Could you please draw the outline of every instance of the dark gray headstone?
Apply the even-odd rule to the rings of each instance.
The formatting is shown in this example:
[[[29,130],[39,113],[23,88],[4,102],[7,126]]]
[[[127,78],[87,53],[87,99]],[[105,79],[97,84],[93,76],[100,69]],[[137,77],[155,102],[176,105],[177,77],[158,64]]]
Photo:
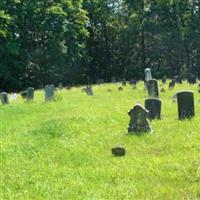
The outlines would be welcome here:
[[[148,118],[151,119],[161,119],[161,101],[157,99],[153,98],[151,99],[146,99],[145,102],[145,108],[149,111],[148,114]]]
[[[2,92],[0,95],[1,103],[4,105],[9,104],[9,100],[8,95],[6,92]]]
[[[147,88],[149,97],[158,98],[159,98],[158,84],[156,80],[154,79],[150,80],[147,82]]]
[[[53,84],[49,84],[51,85],[46,85],[45,88],[45,101],[50,101],[54,99],[54,93],[55,89]]]
[[[32,101],[34,98],[34,88],[33,87],[29,87],[28,89],[27,87],[27,96],[26,94],[27,101]]]
[[[112,148],[112,150],[111,150],[113,155],[115,156],[122,157],[120,156],[125,156],[126,152],[125,148],[121,147],[114,147],[116,148]]]
[[[178,93],[177,94],[178,111],[178,114],[180,120],[181,120],[194,117],[195,116],[194,103],[194,97],[193,92],[189,91],[182,91]]]
[[[147,132],[151,132],[151,129],[150,124],[147,118],[148,112],[144,107],[139,104],[136,104],[133,109],[130,110],[129,113],[128,113],[131,119],[130,120],[128,129],[128,133],[136,133]]]

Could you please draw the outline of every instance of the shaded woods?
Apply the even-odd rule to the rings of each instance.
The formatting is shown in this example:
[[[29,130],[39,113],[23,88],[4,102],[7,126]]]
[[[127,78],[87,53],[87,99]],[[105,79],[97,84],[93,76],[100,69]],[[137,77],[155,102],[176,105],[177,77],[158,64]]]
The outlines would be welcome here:
[[[150,67],[155,77],[159,78],[166,74],[169,77],[178,74],[185,76],[189,71],[200,75],[200,0],[91,0],[0,0],[0,89],[13,90],[17,90],[22,89],[28,86],[39,87],[45,84],[50,83],[57,84],[61,82],[65,85],[92,82],[102,78],[109,82],[113,75],[119,79],[124,77],[142,79],[145,67]]]

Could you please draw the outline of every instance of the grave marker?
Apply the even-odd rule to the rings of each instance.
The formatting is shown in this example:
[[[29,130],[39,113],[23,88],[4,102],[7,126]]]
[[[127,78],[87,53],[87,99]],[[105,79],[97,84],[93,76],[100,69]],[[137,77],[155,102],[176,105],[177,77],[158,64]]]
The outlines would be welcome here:
[[[133,107],[134,108],[130,110],[128,114],[129,115],[131,119],[130,120],[128,129],[128,133],[136,133],[147,132],[151,132],[151,129],[150,124],[147,118],[148,112],[144,107],[139,104],[137,104]]]
[[[149,111],[148,114],[148,118],[151,119],[161,119],[161,101],[157,99],[153,98],[151,99],[146,99],[145,102],[145,108]]]
[[[195,116],[194,103],[194,97],[193,92],[189,91],[182,91],[178,93],[177,94],[178,111],[178,114],[180,120],[181,120],[194,117]]]

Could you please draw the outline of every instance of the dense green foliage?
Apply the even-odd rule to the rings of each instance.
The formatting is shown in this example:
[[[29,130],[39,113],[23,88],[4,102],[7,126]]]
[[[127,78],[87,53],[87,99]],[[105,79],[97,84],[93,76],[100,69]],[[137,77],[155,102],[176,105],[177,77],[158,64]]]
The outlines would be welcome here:
[[[162,119],[151,122],[154,133],[139,136],[126,134],[129,121],[128,111],[139,101],[142,105],[147,96],[143,89],[143,85],[141,81],[135,91],[130,86],[126,86],[120,93],[117,85],[108,84],[94,87],[94,97],[89,96],[81,92],[81,88],[74,88],[70,91],[58,91],[59,101],[44,103],[44,95],[43,91],[37,91],[34,102],[28,104],[20,98],[9,105],[4,106],[0,105],[1,116],[0,131],[1,164],[0,177],[0,199],[33,200],[37,199],[64,200],[114,200],[121,199],[125,200],[148,199],[176,200],[187,199],[196,200],[200,198],[200,159],[199,155],[200,149],[199,143],[200,139],[200,104],[196,86],[182,85],[176,85],[174,90],[168,90],[167,86],[163,86],[167,92],[160,94],[163,103],[162,112]],[[178,121],[177,106],[172,100],[172,95],[182,89],[194,90],[196,115],[192,120]],[[117,145],[123,145],[127,150],[127,155],[122,158],[116,158],[111,155],[111,149]],[[111,93],[107,92],[108,88],[112,89]]]
[[[67,84],[93,82],[100,78],[104,78],[108,82],[113,75],[119,78],[125,77],[128,78],[143,78],[143,72],[145,67],[150,67],[153,71],[156,78],[166,75],[169,77],[178,74],[185,75],[187,72],[200,73],[200,0],[91,0],[0,0],[0,89],[20,89],[29,86],[37,87],[49,83],[57,84],[60,82]]]

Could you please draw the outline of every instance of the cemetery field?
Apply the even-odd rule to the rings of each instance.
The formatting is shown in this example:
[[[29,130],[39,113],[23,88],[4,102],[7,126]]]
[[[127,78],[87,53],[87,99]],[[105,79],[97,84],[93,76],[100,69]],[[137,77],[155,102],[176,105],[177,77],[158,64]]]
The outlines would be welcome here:
[[[81,91],[81,87],[58,91],[56,101],[44,103],[44,91],[36,91],[33,103],[27,103],[20,97],[6,106],[0,105],[0,146],[1,150],[0,183],[0,199],[23,200],[38,200],[42,199],[59,200],[96,200],[155,199],[187,199],[196,200],[200,198],[200,95],[197,91],[197,85],[190,86],[185,82],[181,85],[176,85],[173,90],[168,90],[168,84],[164,85],[159,80],[159,88],[164,87],[166,91],[159,94],[162,101],[162,119],[151,121],[153,133],[140,135],[128,135],[127,131],[129,120],[128,111],[137,103],[144,105],[144,101],[147,97],[147,91],[144,91],[144,85],[141,81],[134,90],[129,84],[121,91],[117,91],[121,84],[106,84],[93,86],[94,96],[88,96]],[[172,101],[172,95],[183,89],[194,91],[196,116],[190,120],[178,121],[177,103]],[[112,157],[111,148],[120,145],[126,148],[126,157]],[[109,88],[113,92],[107,92]]]

